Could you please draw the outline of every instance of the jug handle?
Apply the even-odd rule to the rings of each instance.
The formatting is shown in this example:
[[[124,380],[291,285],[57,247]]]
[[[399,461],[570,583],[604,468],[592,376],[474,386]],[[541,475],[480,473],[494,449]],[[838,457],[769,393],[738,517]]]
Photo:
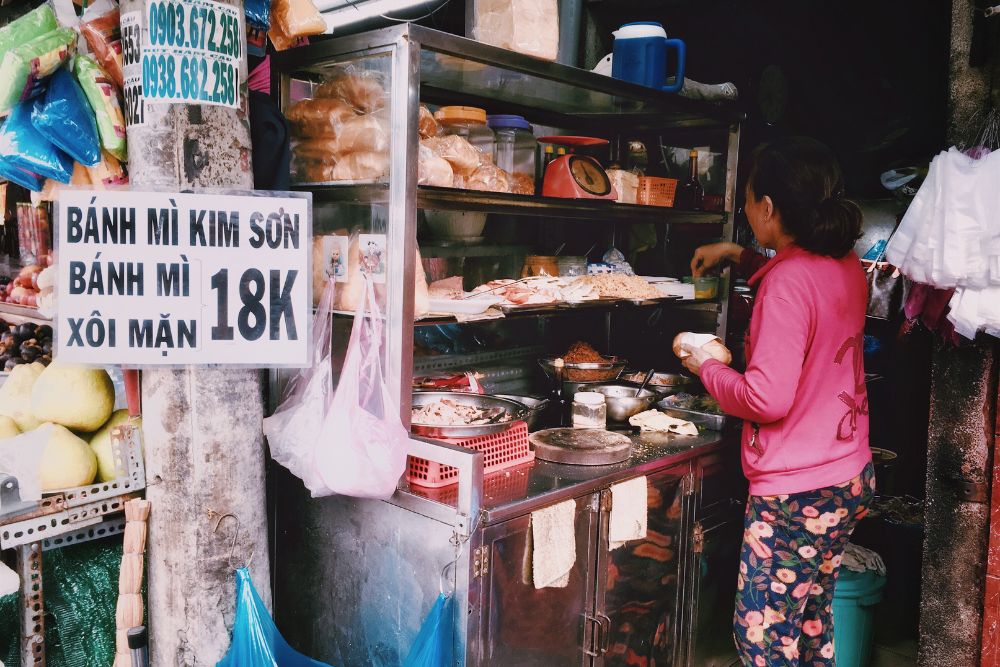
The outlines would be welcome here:
[[[677,52],[677,70],[674,84],[669,85],[665,85],[661,88],[664,92],[677,93],[682,89],[684,81],[685,63],[685,56],[686,52],[685,43],[679,39],[675,39],[665,38],[664,42],[667,48],[675,48]]]

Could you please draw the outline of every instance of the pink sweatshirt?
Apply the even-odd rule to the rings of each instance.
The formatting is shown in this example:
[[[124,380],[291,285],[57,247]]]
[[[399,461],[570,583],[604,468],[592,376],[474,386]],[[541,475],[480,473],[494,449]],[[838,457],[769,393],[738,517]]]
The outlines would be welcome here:
[[[744,375],[713,359],[702,364],[700,379],[725,412],[744,419],[742,461],[752,495],[773,495],[799,493],[837,484],[857,476],[870,460],[868,406],[863,363],[863,337],[868,287],[858,258],[853,252],[841,260],[816,255],[795,246],[787,246],[752,276],[750,286],[759,285],[746,342],[747,368]]]

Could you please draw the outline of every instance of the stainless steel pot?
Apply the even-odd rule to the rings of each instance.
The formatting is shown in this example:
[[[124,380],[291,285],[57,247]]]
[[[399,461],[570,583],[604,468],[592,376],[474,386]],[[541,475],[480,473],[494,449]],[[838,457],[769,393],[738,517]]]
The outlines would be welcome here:
[[[411,423],[412,433],[429,437],[461,439],[501,432],[509,428],[514,422],[524,420],[529,416],[529,410],[524,404],[511,399],[488,395],[459,392],[435,392],[415,391],[412,395],[412,407],[415,408],[446,399],[455,403],[485,409],[499,409],[507,412],[507,417],[487,424],[467,425],[439,425]]]
[[[650,409],[661,396],[657,393],[648,389],[642,390],[637,398],[635,394],[640,385],[632,383],[606,383],[588,387],[587,391],[597,392],[605,395],[608,419],[617,422],[626,422],[630,417]]]
[[[540,397],[511,395],[503,394],[496,394],[495,397],[508,399],[524,405],[528,409],[528,414],[526,420],[529,430],[533,432],[536,428],[543,412],[549,406],[549,399]]]

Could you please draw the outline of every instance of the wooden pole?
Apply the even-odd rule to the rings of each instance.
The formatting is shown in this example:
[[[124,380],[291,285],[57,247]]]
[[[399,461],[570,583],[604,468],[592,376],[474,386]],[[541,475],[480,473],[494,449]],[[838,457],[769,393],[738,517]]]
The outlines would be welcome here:
[[[148,497],[156,508],[149,524],[148,595],[151,665],[214,665],[228,648],[234,617],[234,579],[230,561],[233,531],[213,531],[218,515],[235,514],[241,528],[236,550],[237,558],[254,553],[250,574],[265,603],[271,605],[265,503],[262,382],[259,370],[188,369],[144,371],[142,382],[143,423]],[[245,61],[244,54],[241,70],[238,109],[212,105],[144,103],[143,123],[128,126],[129,169],[132,189],[253,188]],[[124,0],[120,5],[123,21],[129,12],[138,12],[143,43],[148,43],[147,0]],[[242,0],[221,0],[238,8],[242,17]]]

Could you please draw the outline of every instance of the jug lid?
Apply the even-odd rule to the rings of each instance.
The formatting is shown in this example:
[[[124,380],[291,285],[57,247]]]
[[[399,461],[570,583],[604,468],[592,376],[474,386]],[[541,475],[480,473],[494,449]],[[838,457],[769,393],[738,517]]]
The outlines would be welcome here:
[[[488,115],[488,125],[493,129],[506,129],[510,128],[515,129],[531,130],[531,126],[524,117],[517,115]]]
[[[630,39],[637,38],[666,37],[666,32],[661,23],[655,22],[635,22],[625,24],[611,34],[616,38]]]

